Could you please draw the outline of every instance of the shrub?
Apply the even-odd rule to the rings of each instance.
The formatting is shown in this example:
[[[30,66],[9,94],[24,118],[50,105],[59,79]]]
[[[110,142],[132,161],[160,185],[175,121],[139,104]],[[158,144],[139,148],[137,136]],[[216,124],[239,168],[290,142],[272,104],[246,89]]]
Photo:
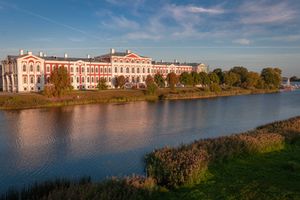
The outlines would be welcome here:
[[[104,78],[100,78],[99,82],[97,86],[98,90],[106,90],[108,87],[106,83],[106,80]]]
[[[211,163],[222,162],[235,157],[252,154],[269,152],[283,149],[286,142],[291,143],[299,141],[300,137],[300,116],[286,121],[277,122],[260,127],[252,131],[246,133],[211,139],[206,139],[200,140],[188,145],[184,145],[177,148],[172,148],[166,147],[155,151],[147,155],[145,159],[146,163],[146,169],[148,176],[155,178],[158,184],[170,187],[176,187],[181,185],[192,184],[202,180],[202,176]]]
[[[156,94],[158,88],[156,84],[154,83],[150,83],[152,84],[147,85],[147,94],[152,95]]]
[[[222,90],[220,86],[216,83],[211,83],[213,84],[210,84],[209,88],[211,92],[221,92]]]

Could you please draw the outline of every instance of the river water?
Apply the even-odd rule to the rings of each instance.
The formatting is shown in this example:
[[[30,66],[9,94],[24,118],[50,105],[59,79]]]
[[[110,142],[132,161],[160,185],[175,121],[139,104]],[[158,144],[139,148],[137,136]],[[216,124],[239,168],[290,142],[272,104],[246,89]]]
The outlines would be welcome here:
[[[54,108],[0,111],[0,193],[12,187],[19,188],[37,181],[43,181],[59,177],[74,178],[85,176],[91,176],[93,180],[99,180],[112,176],[122,176],[134,174],[144,174],[144,164],[143,159],[145,154],[163,146],[173,146],[191,142],[196,139],[214,137],[245,131],[270,122],[300,115],[300,90],[295,92],[215,98],[211,99],[164,101],[154,103],[148,102],[137,102],[122,104],[88,105]]]

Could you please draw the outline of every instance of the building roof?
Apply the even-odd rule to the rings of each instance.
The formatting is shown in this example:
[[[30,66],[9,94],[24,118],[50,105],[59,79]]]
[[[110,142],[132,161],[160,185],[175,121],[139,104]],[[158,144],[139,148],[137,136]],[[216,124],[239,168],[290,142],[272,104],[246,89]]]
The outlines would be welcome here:
[[[148,58],[150,57],[142,56],[133,52],[116,52],[114,53],[110,53],[102,55],[95,57],[97,58],[102,57],[100,58],[105,57],[109,57],[113,56],[124,57],[130,54],[135,54],[139,56],[140,57],[144,58]]]
[[[159,65],[171,65],[173,64],[179,66],[190,66],[195,67],[199,65],[200,64],[202,63],[187,63],[173,62],[166,62],[156,61],[152,61],[152,64]]]

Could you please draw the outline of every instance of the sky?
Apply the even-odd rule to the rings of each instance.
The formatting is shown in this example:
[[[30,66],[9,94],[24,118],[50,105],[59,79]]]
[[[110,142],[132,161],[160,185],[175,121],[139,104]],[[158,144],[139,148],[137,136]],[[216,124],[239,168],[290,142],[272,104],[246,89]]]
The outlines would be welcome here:
[[[210,69],[219,68],[226,70],[234,66],[244,66],[254,71],[260,71],[265,67],[281,67],[285,76],[300,75],[300,0],[188,0],[183,1],[177,0],[55,0],[48,1],[34,0],[0,0],[0,58],[4,59],[7,55],[17,55],[20,48],[37,54],[40,50],[48,55],[63,56],[65,52],[71,57],[84,57],[88,54],[95,56],[109,52],[109,48],[114,48],[118,51],[129,49],[142,55],[151,57],[155,60],[173,61],[175,59],[182,62],[199,62],[208,64]]]

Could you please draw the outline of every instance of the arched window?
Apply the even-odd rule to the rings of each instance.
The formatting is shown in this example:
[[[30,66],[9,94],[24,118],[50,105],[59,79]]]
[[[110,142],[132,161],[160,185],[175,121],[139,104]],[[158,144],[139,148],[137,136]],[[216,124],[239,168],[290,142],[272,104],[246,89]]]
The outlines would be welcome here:
[[[91,77],[91,82],[94,83],[94,77]]]
[[[150,73],[150,68],[149,69],[148,67],[147,72]]]
[[[135,73],[135,68],[132,68],[132,73]]]
[[[88,84],[90,80],[88,76],[87,78],[87,82]]]
[[[79,72],[79,68],[77,66],[76,68],[76,72],[78,73]]]
[[[123,73],[123,67],[121,67],[120,70],[121,73]]]
[[[129,68],[127,67],[126,69],[126,73],[129,73]]]
[[[95,70],[96,73],[98,73],[98,67],[96,67]]]
[[[99,80],[99,77],[96,77],[96,81],[98,84]]]
[[[89,71],[89,67],[87,67],[87,73],[89,73],[90,69]]]
[[[26,72],[26,65],[23,65],[23,72]]]
[[[31,63],[30,67],[30,71],[33,72],[33,65]]]
[[[91,67],[91,73],[94,73],[94,67]]]
[[[71,69],[71,72],[73,72],[73,67],[69,68]]]
[[[115,67],[115,73],[117,73],[117,67]]]
[[[101,67],[100,69],[100,73],[103,73],[103,68]]]
[[[145,68],[142,69],[143,73],[145,73]]]
[[[111,68],[108,68],[108,73],[111,73]]]
[[[40,72],[40,65],[37,65],[37,72]]]
[[[41,83],[41,79],[38,75],[37,79],[37,83]]]
[[[77,77],[77,83],[79,83],[79,77]]]
[[[34,77],[32,75],[30,78],[30,83],[33,84],[34,82]]]
[[[85,80],[83,76],[82,78],[82,82],[83,84]]]
[[[83,66],[81,69],[82,73],[84,73],[85,69]]]
[[[26,84],[27,84],[27,77],[25,75],[23,78],[23,83]]]
[[[138,67],[137,69],[137,73],[140,73],[140,69]]]
[[[104,73],[107,73],[107,68],[104,68]]]

